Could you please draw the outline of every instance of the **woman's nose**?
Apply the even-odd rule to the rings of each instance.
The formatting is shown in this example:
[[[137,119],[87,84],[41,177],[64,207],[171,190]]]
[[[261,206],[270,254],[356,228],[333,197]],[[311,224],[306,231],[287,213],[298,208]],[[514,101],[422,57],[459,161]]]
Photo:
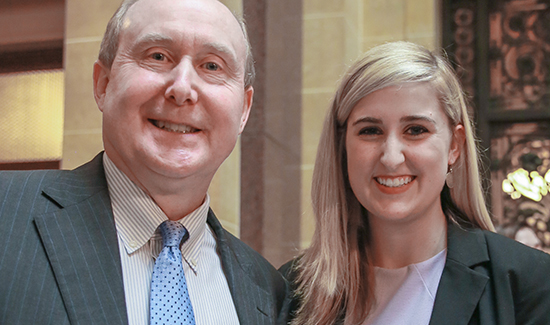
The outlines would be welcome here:
[[[405,161],[404,153],[403,151],[405,144],[396,136],[391,135],[387,138],[382,147],[382,151],[380,160],[382,164],[386,166],[389,170],[395,169],[401,164]]]

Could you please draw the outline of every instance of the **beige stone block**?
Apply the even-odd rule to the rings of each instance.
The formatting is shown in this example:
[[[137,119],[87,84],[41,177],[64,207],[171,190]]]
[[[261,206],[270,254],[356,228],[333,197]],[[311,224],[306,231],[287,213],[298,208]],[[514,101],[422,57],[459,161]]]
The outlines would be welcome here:
[[[62,162],[62,169],[73,169],[87,162],[97,155],[103,148],[101,132],[99,129],[94,132],[77,134],[64,135],[63,157]]]
[[[67,0],[66,9],[66,39],[103,36],[108,22],[122,1],[120,0],[96,0],[92,1],[82,0]]]
[[[409,38],[414,35],[423,34],[433,34],[435,37],[435,17],[436,3],[432,0],[418,0],[406,2],[405,23],[406,32]]]
[[[328,111],[334,91],[328,91],[323,93],[307,93],[302,95],[302,154],[302,164],[313,164],[315,160],[318,145],[326,113]]]
[[[357,28],[363,24],[362,17],[363,19],[363,13],[361,9],[363,5],[362,2],[365,0],[345,0],[345,15],[347,20],[352,28]]]
[[[226,220],[221,219],[220,222],[225,229],[235,236],[238,237],[239,233],[239,225],[238,223],[234,223]]]
[[[439,46],[436,42],[436,37],[435,33],[431,35],[420,35],[412,36],[408,38],[408,41],[421,45],[431,50],[433,50],[439,48]]]
[[[374,37],[379,38],[397,37],[399,39],[403,39],[404,35],[404,23],[405,9],[403,0],[364,0],[364,29],[363,33],[365,38],[370,38]]]
[[[221,2],[225,5],[233,12],[239,15],[241,15],[243,10],[243,5],[242,0],[220,0],[220,2]]]
[[[345,41],[345,68],[352,64],[361,53],[362,34],[360,34],[359,28],[354,21],[350,19],[346,15],[346,23],[345,32],[346,36]]]
[[[299,217],[301,209],[300,203],[301,193],[300,158],[288,146],[271,137],[266,137],[265,148],[264,173],[265,186],[264,199],[264,213],[263,226],[264,246],[262,253],[273,265],[280,266],[294,256],[299,247],[300,229],[300,221]]]
[[[346,51],[345,18],[335,17],[334,18],[312,19],[308,19],[304,20],[303,33],[303,58],[302,62],[303,82],[303,88],[332,87],[344,70],[346,58]]]
[[[346,0],[303,0],[303,14],[327,13],[340,12],[344,10]]]
[[[0,161],[4,162],[54,160],[61,160],[62,154],[64,99],[64,74],[62,70],[45,70],[43,71],[0,74],[0,96],[1,100],[0,107]]]
[[[220,167],[214,177],[211,183],[208,191],[211,199],[211,207],[224,226],[228,226],[228,230],[235,236],[239,236],[240,212],[240,141],[238,141],[236,146],[231,154]]]
[[[315,228],[315,220],[312,207],[311,200],[311,186],[312,182],[313,166],[309,165],[302,165],[302,201],[300,229],[300,248],[304,249],[310,245],[313,235]]]
[[[301,184],[301,201],[300,248],[305,248],[309,246],[314,230],[315,225],[313,211],[311,204],[311,186],[314,163],[326,113],[330,106],[332,98],[336,89],[336,83],[333,90],[329,90],[322,92],[302,93],[302,105],[303,109],[302,116],[302,157],[301,176],[302,180]]]
[[[101,113],[97,107],[93,94],[93,82],[92,78],[93,64],[97,57],[97,53],[99,46],[99,42],[85,42],[85,43],[66,44],[65,77],[65,131],[101,128],[102,122],[102,117]]]
[[[374,47],[385,43],[387,42],[403,40],[400,38],[392,38],[378,39],[380,38],[374,39],[370,39],[366,38],[368,39],[364,39],[362,43],[363,52],[365,52]]]

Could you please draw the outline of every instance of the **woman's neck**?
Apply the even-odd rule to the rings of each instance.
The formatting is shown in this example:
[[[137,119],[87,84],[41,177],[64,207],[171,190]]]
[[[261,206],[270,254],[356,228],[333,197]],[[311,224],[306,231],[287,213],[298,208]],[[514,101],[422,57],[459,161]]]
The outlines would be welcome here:
[[[447,221],[445,216],[442,211],[432,217],[428,217],[396,222],[381,221],[380,219],[370,220],[371,239],[370,251],[373,257],[374,266],[391,269],[399,268],[424,261],[434,256],[447,247]]]

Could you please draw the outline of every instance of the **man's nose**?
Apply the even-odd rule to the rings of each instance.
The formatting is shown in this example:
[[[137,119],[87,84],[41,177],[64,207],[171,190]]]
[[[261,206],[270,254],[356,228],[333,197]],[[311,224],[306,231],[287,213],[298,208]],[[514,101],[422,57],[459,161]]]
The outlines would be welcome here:
[[[381,163],[391,170],[397,169],[397,167],[405,161],[405,157],[404,153],[405,145],[398,137],[394,135],[390,135],[383,144],[382,149],[381,157],[380,159]]]
[[[192,63],[185,59],[172,69],[168,76],[167,85],[165,96],[168,100],[173,101],[177,106],[181,106],[185,104],[192,104],[196,103],[198,98],[197,87],[197,82],[199,77],[196,72]]]

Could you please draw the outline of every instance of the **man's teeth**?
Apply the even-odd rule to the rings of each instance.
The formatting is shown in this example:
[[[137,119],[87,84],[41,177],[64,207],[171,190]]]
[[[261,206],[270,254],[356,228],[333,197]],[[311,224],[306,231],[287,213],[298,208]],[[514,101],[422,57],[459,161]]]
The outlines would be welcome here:
[[[377,182],[381,184],[382,185],[389,187],[398,187],[403,186],[411,182],[412,181],[412,177],[408,176],[406,177],[401,177],[388,179],[380,178],[376,178]]]
[[[172,132],[187,133],[191,133],[197,131],[197,130],[189,126],[180,124],[176,124],[164,121],[154,121],[154,124],[158,127],[165,130]]]

